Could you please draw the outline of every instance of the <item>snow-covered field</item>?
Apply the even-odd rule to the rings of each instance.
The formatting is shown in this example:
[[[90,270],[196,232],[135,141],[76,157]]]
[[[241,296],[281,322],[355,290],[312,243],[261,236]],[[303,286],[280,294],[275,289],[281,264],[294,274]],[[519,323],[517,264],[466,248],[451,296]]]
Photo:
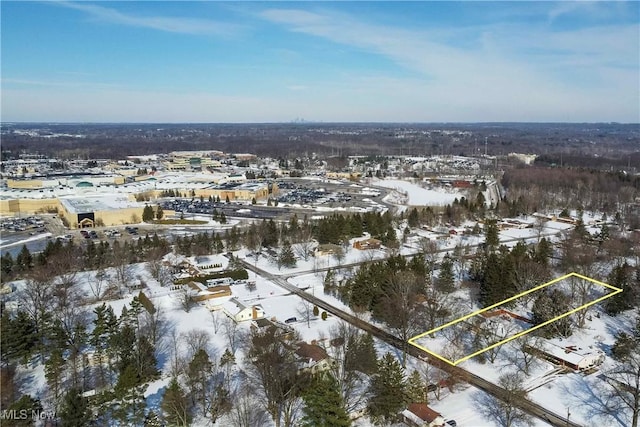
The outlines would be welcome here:
[[[433,190],[421,187],[408,181],[393,179],[385,179],[383,180],[372,180],[372,184],[378,186],[398,190],[402,193],[406,193],[408,200],[398,199],[397,197],[389,196],[388,201],[392,203],[420,206],[436,206],[449,204],[453,202],[455,198],[459,199],[466,194],[453,190],[448,191],[443,189],[439,190]]]

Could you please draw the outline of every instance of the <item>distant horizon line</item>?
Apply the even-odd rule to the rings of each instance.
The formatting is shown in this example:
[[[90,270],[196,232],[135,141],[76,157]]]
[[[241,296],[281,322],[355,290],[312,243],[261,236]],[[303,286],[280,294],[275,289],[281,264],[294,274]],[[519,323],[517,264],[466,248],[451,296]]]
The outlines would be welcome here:
[[[592,122],[586,121],[569,122],[565,121],[436,121],[432,122],[410,121],[342,121],[275,121],[253,122],[134,122],[111,122],[89,121],[0,121],[0,126],[20,124],[72,125],[272,125],[276,124],[283,125],[350,125],[364,124],[369,125],[391,124],[414,125],[467,125],[490,124],[583,124],[630,125],[640,125],[640,121],[636,122],[596,121]]]

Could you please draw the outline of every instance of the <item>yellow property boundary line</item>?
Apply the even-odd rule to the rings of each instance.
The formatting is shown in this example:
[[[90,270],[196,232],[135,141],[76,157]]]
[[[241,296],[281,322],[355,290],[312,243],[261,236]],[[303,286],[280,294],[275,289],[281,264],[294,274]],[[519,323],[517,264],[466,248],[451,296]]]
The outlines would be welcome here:
[[[455,366],[462,362],[531,332],[588,307],[622,292],[623,290],[605,283],[574,272],[572,272],[509,298],[485,308],[464,316],[431,330],[424,332],[409,339],[408,343],[451,365]],[[414,342],[423,337],[434,333],[448,327],[495,308],[531,293],[552,285],[570,277],[577,277],[591,282],[609,289],[613,291],[606,295],[563,314],[519,333],[459,359],[452,361]]]

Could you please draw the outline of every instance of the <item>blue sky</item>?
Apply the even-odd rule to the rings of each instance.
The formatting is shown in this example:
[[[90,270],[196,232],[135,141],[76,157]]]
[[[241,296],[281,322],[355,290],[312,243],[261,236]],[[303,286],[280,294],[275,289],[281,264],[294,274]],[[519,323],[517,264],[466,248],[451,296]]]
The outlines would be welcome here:
[[[277,122],[303,118],[310,121],[455,122],[504,121],[640,122],[640,2],[232,2],[15,2],[1,1],[1,121],[126,122]]]

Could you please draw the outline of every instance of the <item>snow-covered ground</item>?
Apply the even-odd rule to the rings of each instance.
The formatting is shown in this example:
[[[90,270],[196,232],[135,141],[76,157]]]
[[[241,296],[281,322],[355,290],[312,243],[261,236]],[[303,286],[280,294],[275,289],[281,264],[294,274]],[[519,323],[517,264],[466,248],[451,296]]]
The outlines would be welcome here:
[[[542,361],[531,372],[526,381],[532,399],[559,414],[565,414],[568,407],[571,414],[571,420],[586,425],[624,425],[594,414],[599,401],[591,391],[602,383],[597,373],[587,376],[572,373],[553,377],[552,381],[547,382],[554,367]],[[141,263],[130,266],[130,275],[146,283],[145,292],[179,336],[195,329],[205,331],[209,339],[209,354],[217,359],[231,344],[221,324],[228,321],[221,311],[211,312],[203,305],[197,305],[188,312],[181,306],[178,295],[152,278],[145,265]],[[327,268],[338,269],[342,266],[375,259],[382,259],[388,255],[385,249],[363,251],[353,248],[353,242],[364,237],[350,241],[344,248],[344,255],[339,259],[334,256],[310,256],[306,261],[298,257],[295,268],[279,268],[265,250],[258,258],[245,249],[234,252],[235,256],[261,269],[287,279],[291,283],[343,310],[351,312],[350,308],[334,296],[323,293],[323,282]],[[311,313],[307,323],[306,314],[312,307],[267,279],[250,272],[249,280],[255,282],[255,290],[240,283],[231,286],[234,297],[250,304],[258,304],[264,309],[265,317],[282,322],[293,317],[298,319],[291,324],[307,342],[327,337],[331,329],[342,321],[330,315],[325,321]],[[429,405],[448,419],[455,419],[460,427],[471,426],[492,426],[497,424],[482,417],[476,406],[483,400],[484,393],[473,388],[461,386],[452,391],[444,390],[439,401],[433,395]],[[601,350],[608,350],[614,341],[614,335],[624,324],[632,324],[631,318],[613,318],[603,315],[588,320],[587,329],[571,337],[571,343],[581,346],[596,344]],[[483,236],[449,234],[449,226],[441,231],[415,230],[398,252],[404,255],[416,254],[420,249],[420,240],[424,238],[436,241],[439,249],[452,249],[459,245],[475,246],[483,243]],[[557,241],[558,235],[574,226],[558,221],[547,221],[542,228],[537,228],[534,217],[527,217],[517,221],[533,224],[532,228],[510,228],[500,232],[501,242],[511,245],[521,240],[533,243],[542,235]],[[476,358],[463,362],[461,366],[495,383],[501,374],[513,368],[508,356],[517,349],[507,343],[502,349],[495,364],[479,363]],[[149,409],[158,412],[164,388],[168,384],[171,367],[168,336],[159,352],[159,367],[163,376],[149,385],[145,393]],[[408,185],[409,204],[434,204],[435,199],[449,203],[459,195],[432,191],[404,181],[397,181]],[[41,396],[46,384],[42,365],[22,370],[25,380],[25,392]],[[88,299],[93,295],[91,285],[96,283],[95,272],[81,272],[76,277]],[[197,265],[221,264],[225,269],[230,261],[222,255],[211,255],[189,259]],[[134,291],[108,303],[118,315],[139,291]],[[379,357],[387,351],[401,357],[398,350],[376,340]],[[424,366],[422,361],[408,357],[407,374]],[[249,332],[249,322],[243,322],[237,328],[241,335]],[[371,425],[366,419],[359,419],[356,425],[364,427]],[[174,226],[172,231],[189,233],[189,229]],[[391,183],[395,180],[382,180],[374,184]],[[241,369],[244,362],[240,356],[237,367]],[[222,225],[209,223],[202,228]],[[96,304],[92,304],[86,308],[91,312]],[[24,281],[17,281],[17,286],[24,286]],[[544,426],[542,422],[536,421],[536,426]],[[602,368],[607,369],[610,359]],[[294,252],[299,253],[299,248],[294,247]],[[183,344],[180,351],[187,351]]]
[[[428,189],[408,181],[393,179],[385,179],[383,180],[372,180],[370,184],[378,186],[397,190],[401,193],[405,193],[407,199],[389,195],[386,200],[392,203],[409,205],[424,206],[436,206],[450,204],[457,198],[459,199],[466,194],[453,189],[449,190],[442,189],[436,190]]]

